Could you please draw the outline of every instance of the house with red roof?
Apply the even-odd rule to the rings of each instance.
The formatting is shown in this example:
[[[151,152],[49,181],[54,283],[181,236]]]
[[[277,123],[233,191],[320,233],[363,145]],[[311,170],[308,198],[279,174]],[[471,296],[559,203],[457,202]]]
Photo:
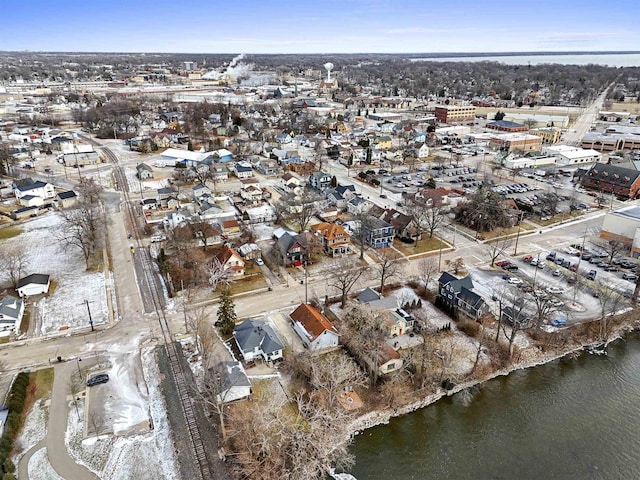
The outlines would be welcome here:
[[[323,350],[337,347],[339,343],[339,335],[336,329],[324,315],[314,307],[308,304],[303,303],[293,311],[290,315],[294,330],[301,339],[303,343],[309,350],[317,352]]]
[[[241,256],[233,249],[226,245],[216,254],[216,259],[219,261],[223,268],[231,278],[239,277],[244,275],[245,263]]]

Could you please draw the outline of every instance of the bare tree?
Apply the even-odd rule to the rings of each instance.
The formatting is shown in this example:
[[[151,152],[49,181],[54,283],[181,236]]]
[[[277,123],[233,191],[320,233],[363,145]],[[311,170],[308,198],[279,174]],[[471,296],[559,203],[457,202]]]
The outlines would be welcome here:
[[[27,257],[24,244],[16,244],[9,246],[4,246],[0,251],[0,270],[4,270],[8,275],[11,281],[13,288],[16,289],[21,278],[28,264],[28,257]]]
[[[231,279],[229,267],[221,262],[217,257],[213,257],[207,266],[208,282],[214,292],[220,284],[228,285]]]
[[[199,239],[202,244],[203,250],[207,251],[209,239],[217,234],[220,234],[221,232],[219,228],[207,222],[202,221],[190,225],[195,238]]]
[[[527,303],[523,297],[517,292],[510,291],[507,297],[509,304],[503,307],[501,312],[506,321],[502,325],[502,331],[509,344],[509,359],[513,357],[514,343],[517,333],[526,329],[531,328],[532,324],[531,320],[527,314]],[[507,322],[509,326],[505,325]]]
[[[328,409],[332,410],[339,394],[344,391],[346,387],[353,387],[364,386],[366,383],[366,377],[356,363],[345,353],[341,351],[336,351],[320,356],[312,356],[308,353],[304,352],[296,357],[296,362],[303,366],[305,375],[309,383],[315,390],[324,392],[326,399]]]
[[[341,309],[345,308],[347,298],[350,292],[360,278],[366,271],[366,267],[359,267],[357,266],[354,268],[346,262],[342,262],[333,266],[328,280],[328,285],[336,289],[340,292],[341,300]]]
[[[381,249],[379,257],[380,261],[372,266],[373,271],[380,280],[380,294],[383,295],[385,286],[390,279],[399,275],[402,269],[401,260],[401,256],[394,250],[388,247]]]
[[[445,210],[437,201],[414,196],[407,204],[408,213],[413,219],[414,228],[416,229],[416,245],[422,237],[422,232],[426,230],[429,234],[429,238],[432,238],[435,231],[443,224],[445,216],[444,214]]]
[[[354,233],[353,237],[358,241],[360,253],[360,259],[364,259],[364,252],[366,248],[367,241],[367,237],[373,225],[374,219],[372,216],[365,212],[362,212],[355,215],[354,220],[355,227],[354,228]]]
[[[552,302],[552,298],[544,292],[534,291],[529,293],[529,296],[532,300],[535,317],[535,325],[539,327],[547,320],[556,309]]]
[[[311,219],[320,212],[321,206],[323,200],[321,196],[312,190],[306,189],[301,196],[296,196],[292,194],[282,197],[278,203],[276,209],[281,217],[286,220],[294,223],[297,227],[299,232],[306,230]]]
[[[504,237],[486,244],[487,252],[490,258],[491,262],[491,267],[493,267],[497,258],[505,252],[512,244],[512,240],[508,237]]]
[[[429,288],[429,284],[438,272],[438,265],[436,259],[433,257],[425,257],[418,261],[417,265],[418,277],[420,281],[424,284],[425,288]]]
[[[616,311],[625,300],[623,296],[621,295],[614,289],[608,285],[601,284],[599,290],[598,300],[600,308],[599,315],[600,316],[599,323],[600,323],[599,336],[600,341],[605,342],[608,340],[609,331],[608,330],[608,324],[607,320],[609,316],[614,315]]]
[[[607,261],[610,265],[617,256],[622,253],[627,253],[630,248],[630,244],[617,240],[608,240],[595,243],[607,254]]]

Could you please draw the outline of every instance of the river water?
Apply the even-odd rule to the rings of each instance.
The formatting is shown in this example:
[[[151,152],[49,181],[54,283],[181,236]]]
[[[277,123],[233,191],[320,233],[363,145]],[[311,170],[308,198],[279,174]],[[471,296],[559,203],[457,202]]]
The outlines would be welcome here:
[[[525,65],[552,64],[575,65],[586,65],[590,64],[614,66],[617,67],[636,67],[640,66],[640,54],[636,53],[622,54],[594,54],[591,53],[587,54],[527,55],[466,56],[430,58],[414,58],[410,61],[455,62],[497,62],[512,65]]]
[[[575,360],[564,359],[492,380],[480,387],[471,400],[460,394],[380,426],[365,431],[355,439],[353,448],[356,458],[356,465],[351,472],[358,480],[375,479],[500,480],[504,479],[613,480],[640,479],[640,335],[608,346],[608,355],[583,355]]]

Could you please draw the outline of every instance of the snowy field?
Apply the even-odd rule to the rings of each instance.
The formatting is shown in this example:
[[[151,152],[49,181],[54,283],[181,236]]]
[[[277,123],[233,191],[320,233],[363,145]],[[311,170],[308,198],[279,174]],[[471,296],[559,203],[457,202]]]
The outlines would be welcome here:
[[[167,419],[166,409],[160,387],[161,376],[156,363],[153,348],[144,348],[141,355],[141,363],[148,390],[148,395],[141,395],[137,386],[131,385],[123,388],[133,387],[129,391],[132,396],[131,403],[138,405],[145,410],[145,420],[151,413],[154,429],[144,434],[121,437],[105,436],[83,440],[83,426],[74,412],[70,411],[65,442],[74,459],[96,473],[103,480],[126,480],[130,479],[145,480],[165,479],[171,480],[179,478],[177,462]],[[124,406],[129,420],[119,419],[124,423],[136,421],[139,409],[130,409]],[[116,363],[114,363],[113,369],[124,368]],[[115,355],[124,355],[124,351]],[[79,418],[83,418],[82,410]]]
[[[33,454],[29,461],[28,471],[29,473],[29,480],[64,480],[63,477],[59,476],[49,461],[46,448],[45,446]]]
[[[146,191],[153,191],[168,186],[168,181],[165,179],[154,180],[154,179],[145,180],[141,182],[137,177],[137,173],[135,169],[127,168],[123,168],[129,187],[130,192],[139,193],[141,190]]]
[[[23,245],[27,247],[28,261],[24,276],[33,273],[48,274],[56,285],[54,291],[37,302],[31,318],[32,335],[39,335],[59,331],[61,327],[75,328],[88,326],[89,319],[85,300],[89,300],[89,306],[94,324],[107,323],[108,315],[104,273],[87,271],[85,261],[79,248],[68,247],[55,235],[61,224],[61,217],[56,213],[50,213],[44,216],[22,224],[23,234],[3,241],[0,247],[18,245]],[[4,283],[9,279],[0,272],[0,278]]]

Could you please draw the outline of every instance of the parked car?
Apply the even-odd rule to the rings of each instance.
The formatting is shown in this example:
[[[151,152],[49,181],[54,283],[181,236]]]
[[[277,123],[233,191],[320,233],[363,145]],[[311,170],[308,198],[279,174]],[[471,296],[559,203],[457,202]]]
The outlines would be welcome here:
[[[257,258],[255,261],[256,265],[260,266],[264,265],[264,261],[261,258]]]
[[[387,195],[386,194],[382,194],[381,193],[380,198],[385,199],[387,199]]]
[[[538,262],[537,263],[537,268],[541,269],[545,268],[546,265],[544,261],[540,261]]]
[[[559,269],[557,269],[552,272],[552,275],[558,277],[556,276],[560,276],[561,273]]]
[[[526,255],[522,260],[523,262],[530,263],[533,259],[534,258],[530,255]]]
[[[591,270],[587,273],[586,278],[589,280],[595,280],[597,272],[596,270]]]
[[[556,257],[556,252],[552,251],[546,256],[546,260],[548,260],[553,261]]]
[[[553,294],[560,294],[564,293],[564,289],[560,287],[554,286],[550,286],[552,287],[547,287],[547,292]]]
[[[626,280],[635,281],[637,280],[638,276],[632,273],[623,273],[622,278]]]
[[[503,267],[511,263],[509,260],[502,260],[497,262],[496,261],[496,265],[500,267]]]
[[[557,317],[551,321],[551,325],[555,327],[559,327],[566,326],[567,322],[566,318],[562,317]]]
[[[508,279],[508,283],[514,285],[520,285],[523,283],[521,279],[517,277],[511,277]]]
[[[89,387],[105,383],[109,381],[109,375],[107,374],[99,374],[89,378],[85,384]]]

